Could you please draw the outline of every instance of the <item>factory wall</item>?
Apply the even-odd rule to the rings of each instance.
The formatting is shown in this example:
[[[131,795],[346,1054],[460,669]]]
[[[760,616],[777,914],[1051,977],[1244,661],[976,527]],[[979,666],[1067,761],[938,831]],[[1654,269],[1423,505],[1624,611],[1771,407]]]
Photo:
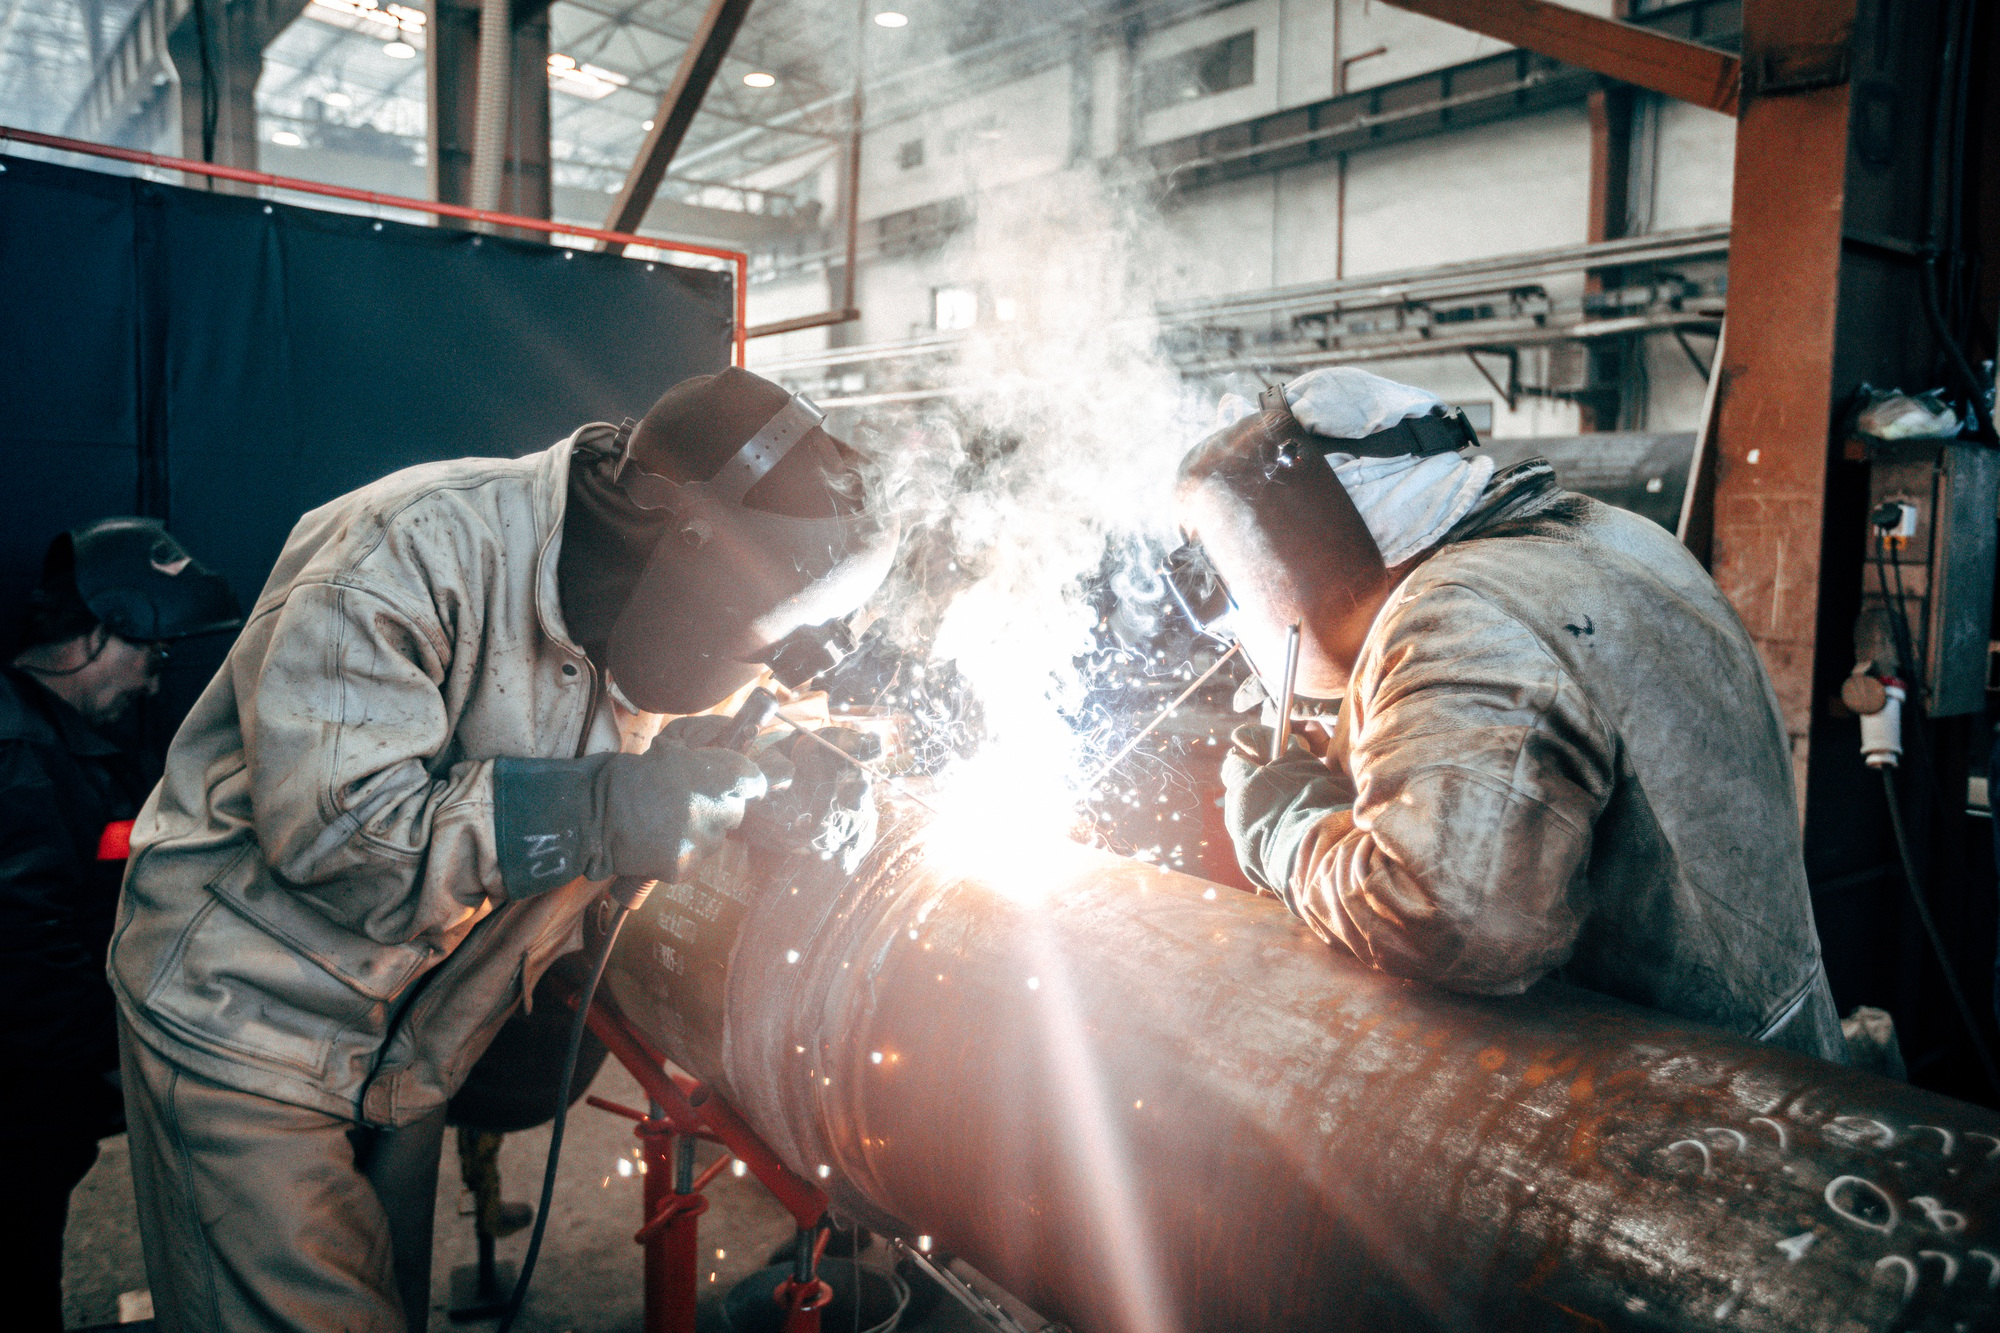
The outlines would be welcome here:
[[[980,287],[983,319],[992,318],[993,274],[972,248],[1006,241],[976,220],[927,245],[882,248],[880,234],[912,211],[966,199],[973,214],[991,210],[1005,193],[1055,180],[1079,150],[1085,158],[1066,189],[1092,190],[1130,177],[1125,146],[1153,144],[1489,55],[1505,48],[1488,38],[1365,0],[1248,0],[1030,74],[941,104],[946,89],[926,89],[906,117],[889,112],[863,137],[860,323],[753,344],[753,364],[826,347],[897,341],[935,331],[934,291],[960,285]],[[1589,236],[1591,131],[1585,106],[1578,104],[1163,196],[1156,220],[1142,218],[1142,281],[1163,301],[1216,296],[1583,243]],[[1660,231],[1728,221],[1733,166],[1733,120],[1686,104],[1644,97],[1635,119],[1629,230]],[[1519,399],[1512,410],[1461,355],[1374,364],[1375,369],[1421,382],[1455,401],[1489,403],[1497,433],[1568,434],[1580,429],[1577,408],[1562,401]],[[1254,33],[1254,75],[1244,85],[1148,111],[1141,90],[1149,66],[1246,32]],[[1645,381],[1636,427],[1684,431],[1695,426],[1703,390],[1685,353],[1671,336],[1654,336],[1640,349]],[[795,267],[782,278],[751,287],[751,320],[757,324],[826,307],[837,271],[817,285]],[[822,156],[799,166],[821,173],[821,198],[835,197],[838,166]],[[1575,296],[1580,276],[1550,294]],[[1609,0],[1578,6],[1608,14]],[[1030,261],[1018,276],[1032,285]]]

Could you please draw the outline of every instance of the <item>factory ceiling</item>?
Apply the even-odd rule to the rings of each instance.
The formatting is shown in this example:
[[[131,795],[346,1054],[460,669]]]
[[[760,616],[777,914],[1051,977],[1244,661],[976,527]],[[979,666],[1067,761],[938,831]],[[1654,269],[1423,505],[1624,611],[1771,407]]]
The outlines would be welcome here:
[[[847,131],[857,63],[887,96],[871,101],[871,113],[943,95],[969,60],[1065,51],[1073,34],[1098,28],[1112,16],[1156,24],[1216,6],[1216,0],[1167,0],[1121,5],[1115,0],[1030,0],[1001,7],[960,0],[757,0],[683,147],[662,197],[701,200],[723,183],[736,199],[706,198],[717,206],[780,212],[810,201],[788,197],[784,187],[818,167],[819,152]],[[257,95],[260,138],[269,143],[417,164],[425,152],[425,5],[376,0],[312,0],[267,48]],[[552,148],[558,187],[616,192],[705,7],[706,0],[559,0],[551,6]],[[47,132],[79,132],[74,115],[130,28],[155,4],[185,11],[189,0],[0,0],[0,123]],[[152,75],[151,112],[95,136],[176,152],[167,134],[170,74],[164,65]],[[772,192],[745,198],[744,185]],[[201,0],[216,10],[232,0]]]

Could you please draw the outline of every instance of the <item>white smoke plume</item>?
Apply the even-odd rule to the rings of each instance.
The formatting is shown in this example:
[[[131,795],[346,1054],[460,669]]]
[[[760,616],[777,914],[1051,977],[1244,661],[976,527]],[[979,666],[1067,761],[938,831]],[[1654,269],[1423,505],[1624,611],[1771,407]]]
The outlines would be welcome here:
[[[984,318],[971,330],[945,380],[951,397],[901,423],[883,422],[882,486],[906,528],[949,533],[945,562],[917,560],[883,592],[883,609],[906,633],[927,637],[930,658],[953,661],[980,701],[989,746],[1031,747],[1047,770],[1074,770],[1085,761],[1081,742],[1060,719],[1085,687],[1073,660],[1091,649],[1100,613],[1084,598],[1084,581],[1110,563],[1111,581],[1131,605],[1143,607],[1161,595],[1152,571],[1175,541],[1171,508],[1172,477],[1179,457],[1213,422],[1213,408],[1190,391],[1157,346],[1152,307],[1159,280],[1160,224],[1146,202],[1120,199],[1090,170],[1071,170],[978,195],[976,225],[950,256],[950,268],[1011,319]]]

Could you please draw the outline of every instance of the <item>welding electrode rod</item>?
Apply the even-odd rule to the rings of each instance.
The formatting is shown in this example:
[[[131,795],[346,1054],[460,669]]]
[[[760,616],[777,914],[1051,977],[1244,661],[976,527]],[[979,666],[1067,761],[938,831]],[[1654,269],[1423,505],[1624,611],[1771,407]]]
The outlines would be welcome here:
[[[1284,757],[1291,733],[1291,715],[1293,710],[1301,640],[1301,623],[1294,623],[1288,631],[1283,682],[1270,762],[1275,763]]]
[[[1237,653],[1241,646],[1240,642],[1234,643],[1212,664],[1189,684],[1186,689],[1153,718],[1113,756],[1096,770],[1085,783],[1080,794],[1087,795],[1149,735],[1183,704],[1191,695]]]
[[[797,734],[830,751],[872,778],[883,783],[899,794],[913,801],[934,813],[939,813],[936,807],[903,784],[894,776],[878,771],[865,762],[820,737],[814,732],[779,714],[777,720],[789,727]]]

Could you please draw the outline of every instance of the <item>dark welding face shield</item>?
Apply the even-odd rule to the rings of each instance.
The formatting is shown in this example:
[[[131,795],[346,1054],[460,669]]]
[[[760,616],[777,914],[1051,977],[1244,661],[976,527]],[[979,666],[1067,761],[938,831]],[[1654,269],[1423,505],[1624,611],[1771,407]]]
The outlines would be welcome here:
[[[672,390],[631,436],[617,482],[640,507],[668,510],[667,527],[609,636],[610,672],[625,696],[646,711],[689,714],[712,706],[771,667],[786,685],[799,685],[840,660],[853,644],[845,622],[888,575],[898,537],[895,525],[870,512],[856,457],[825,434],[815,405],[745,371],[733,370]],[[700,456],[725,450],[719,466]]]
[[[1168,585],[1190,618],[1217,637],[1238,639],[1261,674],[1281,669],[1289,626],[1302,627],[1298,692],[1324,698],[1344,692],[1349,671],[1389,585],[1377,543],[1325,456],[1337,452],[1363,457],[1429,456],[1478,444],[1462,413],[1444,407],[1355,439],[1334,439],[1309,433],[1290,411],[1281,385],[1260,395],[1260,411],[1205,439],[1185,456],[1178,472],[1177,509],[1188,544],[1176,551],[1165,571]]]
[[[1201,543],[1191,538],[1168,555],[1159,572],[1175,605],[1196,631],[1227,644],[1236,639],[1231,617],[1236,608],[1227,587]]]
[[[59,596],[66,582],[90,613],[111,632],[133,643],[154,643],[234,630],[244,623],[239,603],[225,580],[199,563],[156,519],[119,517],[101,520],[59,535],[47,551],[38,599]]]
[[[1314,697],[1330,697],[1345,692],[1348,673],[1389,583],[1376,542],[1324,455],[1334,442],[1312,438],[1279,402],[1203,440],[1181,460],[1177,488],[1177,511],[1182,530],[1201,551],[1180,558],[1191,610],[1207,612],[1211,626],[1223,617],[1257,670],[1273,684],[1285,660],[1285,641],[1293,623],[1301,627],[1298,691]]]

